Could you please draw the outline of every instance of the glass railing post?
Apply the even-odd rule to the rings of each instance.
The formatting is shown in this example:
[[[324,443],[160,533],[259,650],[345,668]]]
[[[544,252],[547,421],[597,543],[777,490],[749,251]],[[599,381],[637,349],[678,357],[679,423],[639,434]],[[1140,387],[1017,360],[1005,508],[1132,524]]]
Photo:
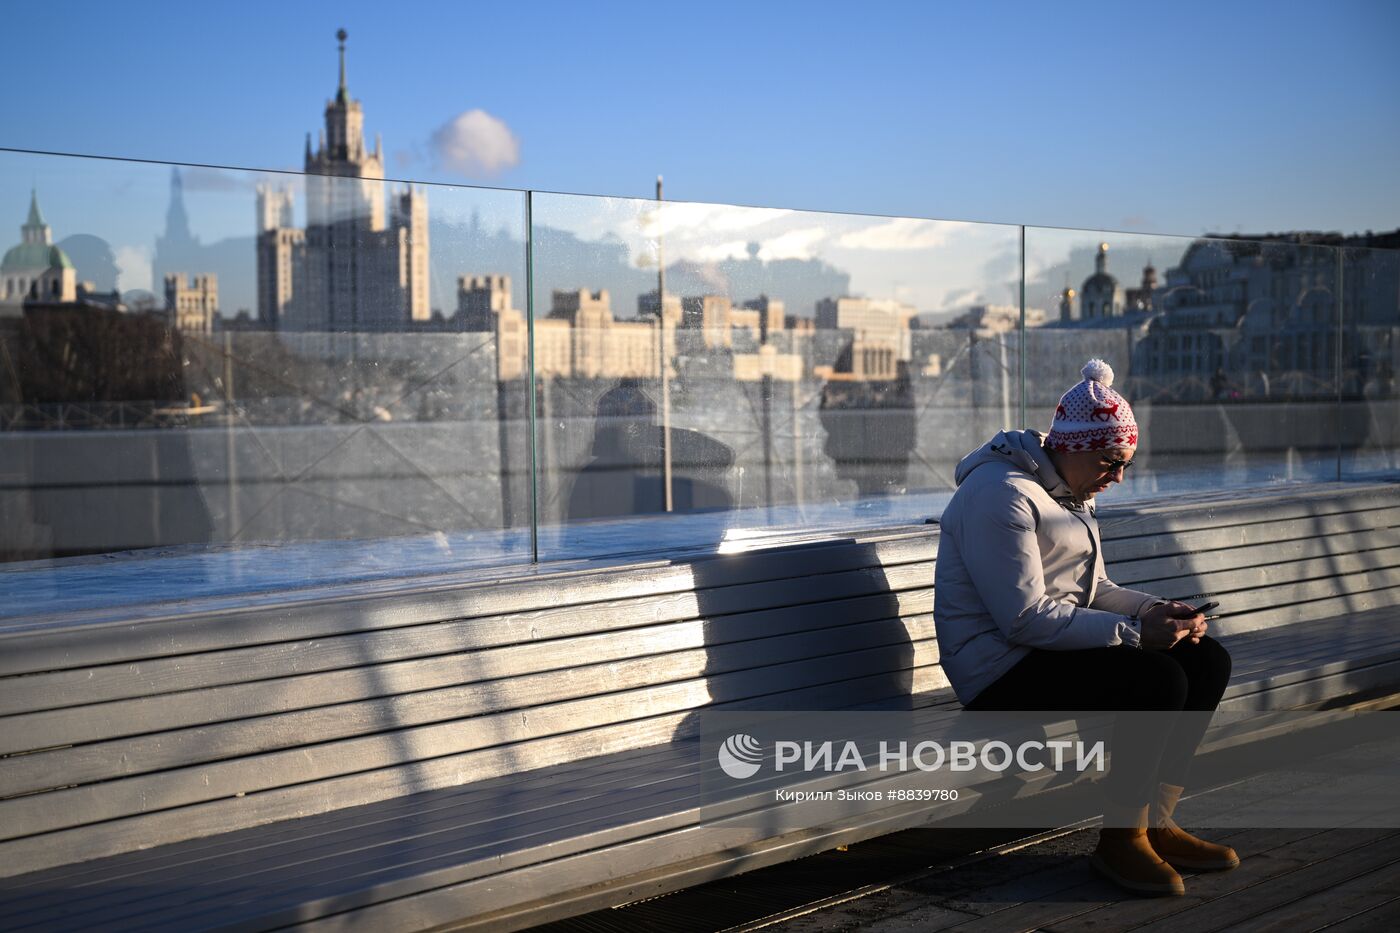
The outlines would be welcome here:
[[[527,343],[528,409],[530,492],[530,535],[532,563],[539,563],[539,493],[540,489],[538,447],[536,354],[535,331],[535,266],[534,262],[533,191],[525,191],[525,211],[524,226],[526,253],[526,313]]]
[[[1022,430],[1027,429],[1026,396],[1026,318],[1027,314],[1026,301],[1026,225],[1019,225],[1019,308],[1017,361],[1018,365],[1018,427]]]
[[[1343,404],[1343,371],[1345,330],[1345,293],[1344,262],[1346,251],[1345,246],[1339,246],[1337,250],[1336,271],[1336,299],[1334,303],[1336,322],[1336,334],[1333,365],[1336,412],[1334,423],[1336,446],[1336,478],[1339,482],[1342,478],[1343,432],[1348,422],[1344,417]],[[1360,394],[1363,400],[1359,402],[1364,408],[1364,385]]]

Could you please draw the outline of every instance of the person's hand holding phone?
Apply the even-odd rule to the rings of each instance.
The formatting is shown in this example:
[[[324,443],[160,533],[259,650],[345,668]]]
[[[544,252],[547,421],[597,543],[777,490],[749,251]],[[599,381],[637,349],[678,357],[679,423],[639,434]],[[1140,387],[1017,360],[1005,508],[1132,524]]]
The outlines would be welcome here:
[[[1207,626],[1203,612],[1198,608],[1179,601],[1169,601],[1152,606],[1140,618],[1142,647],[1162,650],[1169,649],[1183,638],[1188,638],[1195,644],[1205,635]]]
[[[1202,616],[1201,621],[1193,629],[1190,637],[1193,643],[1199,643],[1201,637],[1205,635],[1207,628],[1206,616],[1218,608],[1220,604],[1218,601],[1210,601],[1196,607],[1196,612]]]

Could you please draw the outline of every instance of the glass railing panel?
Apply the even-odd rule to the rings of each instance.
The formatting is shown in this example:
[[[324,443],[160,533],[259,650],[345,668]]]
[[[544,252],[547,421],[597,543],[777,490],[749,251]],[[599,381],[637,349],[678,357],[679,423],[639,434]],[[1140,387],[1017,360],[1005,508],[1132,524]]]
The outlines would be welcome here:
[[[1115,386],[1132,404],[1141,435],[1137,462],[1116,498],[1297,480],[1336,479],[1336,250],[1294,243],[1170,237],[1027,227],[1028,303],[1053,307],[1044,324],[1027,332],[1027,416],[1031,426],[1047,431],[1059,395],[1078,378],[1078,370],[1090,356],[1106,359],[1116,372]]]
[[[1392,476],[1400,469],[1400,405],[1397,401],[1396,371],[1400,366],[1400,249],[1351,246],[1342,248],[1342,353],[1339,406],[1340,470],[1344,478],[1382,474]]]
[[[50,587],[47,601],[8,600],[0,612],[55,610],[443,571],[530,558],[529,406],[500,379],[498,311],[511,306],[524,278],[524,197],[521,193],[400,184],[375,178],[315,176],[5,153],[0,154],[0,215],[8,217],[0,285],[0,478],[0,555],[14,572],[23,561]],[[112,560],[33,564],[45,559],[119,554],[131,557],[118,573]]]
[[[534,306],[541,557],[610,554],[693,546],[739,549],[774,536],[920,521],[941,513],[958,459],[1018,417],[1019,228],[697,204],[537,194],[532,197]]]

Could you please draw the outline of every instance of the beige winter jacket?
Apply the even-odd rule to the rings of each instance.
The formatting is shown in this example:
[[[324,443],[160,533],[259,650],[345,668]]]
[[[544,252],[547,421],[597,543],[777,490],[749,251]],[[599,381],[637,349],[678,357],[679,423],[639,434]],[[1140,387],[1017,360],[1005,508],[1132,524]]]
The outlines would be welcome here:
[[[941,518],[935,581],[935,622],[941,664],[961,702],[965,704],[1009,670],[1033,648],[1069,650],[1140,644],[1138,616],[1158,598],[1113,584],[1105,575],[1097,524],[1092,507],[1075,501],[1041,446],[1043,435],[1035,431],[1006,431],[961,461],[954,476],[958,487]]]

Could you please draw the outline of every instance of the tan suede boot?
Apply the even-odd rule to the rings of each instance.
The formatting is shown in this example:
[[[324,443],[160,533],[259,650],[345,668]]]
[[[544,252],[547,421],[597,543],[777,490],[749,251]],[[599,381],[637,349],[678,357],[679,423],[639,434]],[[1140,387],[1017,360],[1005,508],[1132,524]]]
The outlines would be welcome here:
[[[1182,879],[1172,867],[1160,858],[1148,843],[1147,834],[1148,807],[1124,808],[1106,803],[1103,827],[1097,847],[1091,857],[1091,863],[1095,869],[1119,886],[1136,893],[1156,895],[1184,895],[1185,889]]]
[[[1173,812],[1184,790],[1181,786],[1161,784],[1151,807],[1151,824],[1147,832],[1149,842],[1156,853],[1175,868],[1203,871],[1223,871],[1238,867],[1240,863],[1237,853],[1230,847],[1203,841],[1180,828],[1173,819]]]

